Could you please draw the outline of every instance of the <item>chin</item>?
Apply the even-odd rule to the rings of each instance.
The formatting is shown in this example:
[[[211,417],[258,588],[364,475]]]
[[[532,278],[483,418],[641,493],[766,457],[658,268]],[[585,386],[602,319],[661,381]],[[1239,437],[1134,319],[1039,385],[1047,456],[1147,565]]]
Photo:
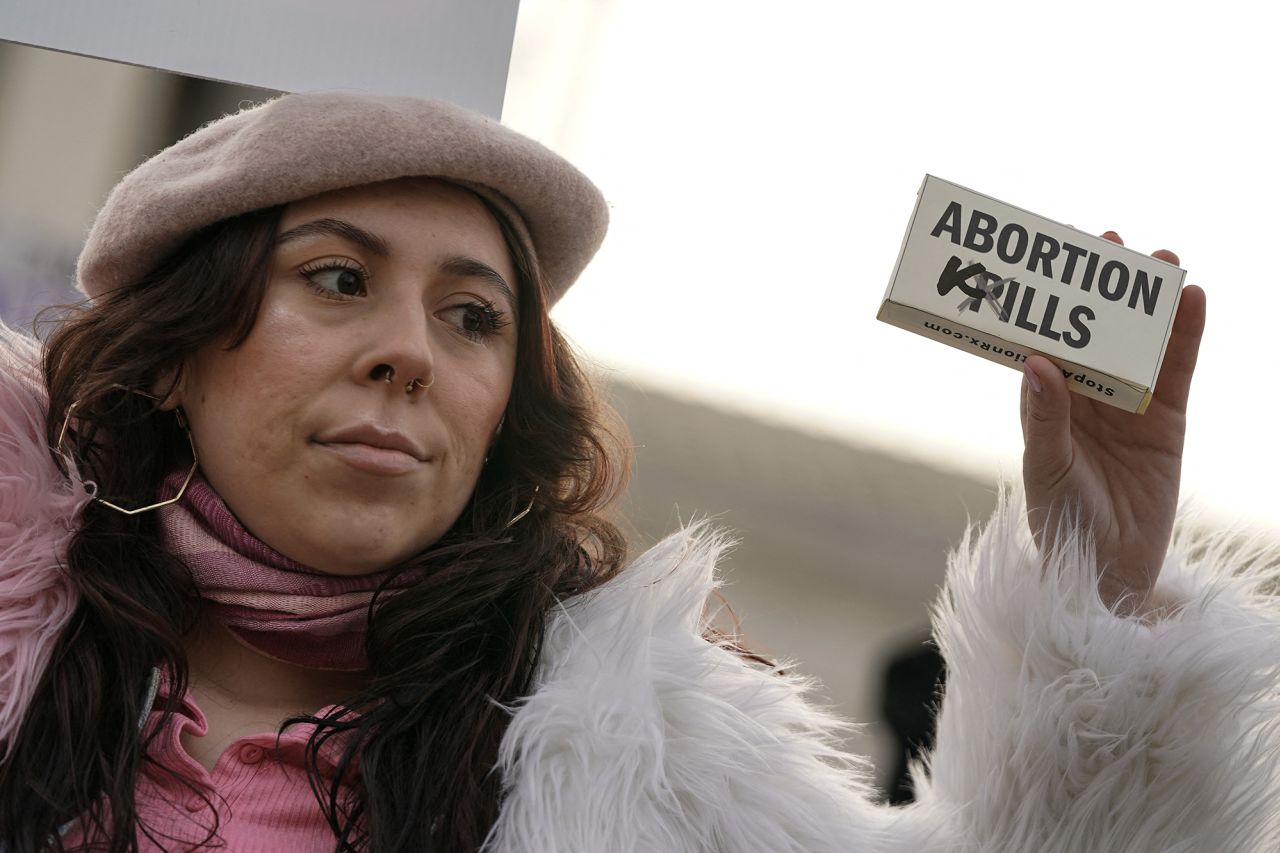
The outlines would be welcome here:
[[[299,560],[316,570],[330,574],[347,576],[369,574],[391,568],[425,549],[439,537],[434,537],[420,545],[410,542],[391,543],[386,538],[370,536],[366,537],[350,536],[337,541],[312,540],[317,544],[308,550],[314,557],[313,561]]]
[[[348,576],[374,573],[397,565],[428,548],[449,529],[439,515],[428,519],[429,526],[419,527],[403,512],[387,511],[386,507],[363,507],[353,501],[339,507],[331,505],[317,507],[287,531],[287,536],[299,554],[286,554],[303,564],[327,574]]]

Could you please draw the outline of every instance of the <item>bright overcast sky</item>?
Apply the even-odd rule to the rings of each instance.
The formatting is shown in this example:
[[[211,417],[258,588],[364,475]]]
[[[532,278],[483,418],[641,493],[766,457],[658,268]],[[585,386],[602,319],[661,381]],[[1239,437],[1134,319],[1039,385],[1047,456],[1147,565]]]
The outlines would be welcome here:
[[[1280,282],[1269,263],[1280,188],[1276,167],[1277,28],[1256,3],[971,3],[747,2],[743,0],[523,0],[504,119],[565,153],[603,188],[614,215],[604,250],[554,314],[567,333],[599,364],[625,378],[815,431],[983,474],[1016,470],[1022,442],[1016,413],[1020,373],[874,321],[925,172],[1095,233],[1113,228],[1140,251],[1172,248],[1209,298],[1209,322],[1193,393],[1185,474],[1186,490],[1214,508],[1279,524],[1269,485],[1280,476],[1269,368],[1276,351],[1266,317],[1280,317]]]

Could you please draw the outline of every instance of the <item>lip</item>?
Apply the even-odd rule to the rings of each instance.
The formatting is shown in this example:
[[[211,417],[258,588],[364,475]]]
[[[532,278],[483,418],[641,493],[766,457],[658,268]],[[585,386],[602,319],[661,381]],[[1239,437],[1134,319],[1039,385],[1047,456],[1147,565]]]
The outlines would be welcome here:
[[[410,473],[429,459],[425,450],[407,435],[396,430],[372,424],[360,424],[328,432],[316,437],[315,442],[357,469],[381,475],[399,475]]]

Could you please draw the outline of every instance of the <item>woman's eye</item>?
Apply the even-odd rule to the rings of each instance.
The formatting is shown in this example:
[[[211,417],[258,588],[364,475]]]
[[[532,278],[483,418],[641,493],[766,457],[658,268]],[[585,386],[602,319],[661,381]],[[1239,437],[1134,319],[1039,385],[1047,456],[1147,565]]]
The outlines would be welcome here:
[[[481,340],[495,333],[508,323],[504,313],[491,304],[477,302],[458,305],[444,310],[441,316],[457,328],[460,333],[472,340]]]
[[[350,266],[331,263],[301,268],[300,272],[312,287],[323,295],[332,298],[344,298],[364,295],[368,275],[363,270]]]
[[[483,331],[487,328],[487,318],[481,311],[473,306],[469,306],[463,311],[461,328],[465,331],[475,333]]]

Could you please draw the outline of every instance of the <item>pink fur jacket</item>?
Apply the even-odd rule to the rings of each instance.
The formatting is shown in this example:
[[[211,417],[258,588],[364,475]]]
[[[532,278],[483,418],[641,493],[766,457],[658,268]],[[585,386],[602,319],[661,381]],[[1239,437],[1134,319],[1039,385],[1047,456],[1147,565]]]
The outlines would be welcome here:
[[[950,560],[948,582],[935,608],[935,630],[949,667],[936,751],[917,775],[918,803],[897,810],[872,803],[866,762],[834,745],[846,725],[811,702],[812,683],[768,671],[700,638],[704,601],[717,584],[716,561],[724,540],[702,526],[679,531],[646,553],[605,587],[567,602],[553,614],[534,692],[516,706],[500,751],[506,799],[486,849],[492,853],[591,853],[727,851],[731,853],[903,853],[921,851],[1028,853],[1280,851],[1278,667],[1280,663],[1280,620],[1265,595],[1261,561],[1221,542],[1178,540],[1171,551],[1161,585],[1182,606],[1173,616],[1151,625],[1111,615],[1096,596],[1087,544],[1066,548],[1042,573],[1015,500],[1006,500],[985,529],[968,537]],[[0,746],[16,732],[56,638],[77,601],[58,563],[86,500],[83,484],[60,476],[45,445],[43,399],[33,342],[0,332]]]

